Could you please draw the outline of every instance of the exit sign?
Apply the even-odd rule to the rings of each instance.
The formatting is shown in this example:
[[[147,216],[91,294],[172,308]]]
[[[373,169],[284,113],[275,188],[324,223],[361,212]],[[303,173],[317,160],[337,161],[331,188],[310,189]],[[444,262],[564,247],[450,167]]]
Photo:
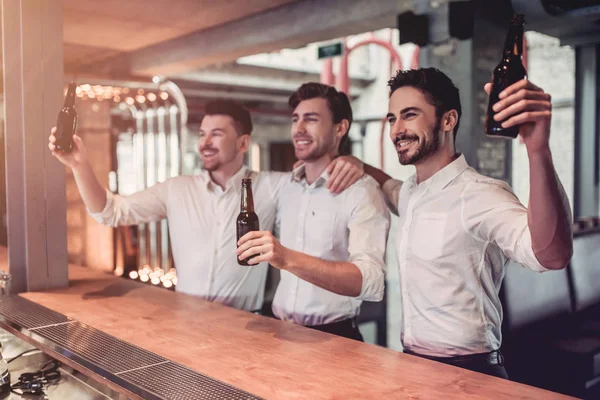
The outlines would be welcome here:
[[[334,43],[318,47],[318,59],[322,59],[334,57],[343,55],[344,51],[344,47],[342,42]]]

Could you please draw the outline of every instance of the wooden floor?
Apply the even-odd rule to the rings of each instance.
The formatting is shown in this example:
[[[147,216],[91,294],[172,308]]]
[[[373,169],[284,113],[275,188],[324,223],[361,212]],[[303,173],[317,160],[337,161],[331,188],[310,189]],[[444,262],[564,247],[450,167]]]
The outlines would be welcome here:
[[[436,399],[558,399],[566,397],[538,389],[407,355],[372,345],[357,342],[204,301],[194,297],[161,289],[76,266],[70,266],[70,287],[49,292],[25,292],[22,296],[91,326],[207,375],[267,399],[345,399],[350,398],[373,399],[403,398]]]

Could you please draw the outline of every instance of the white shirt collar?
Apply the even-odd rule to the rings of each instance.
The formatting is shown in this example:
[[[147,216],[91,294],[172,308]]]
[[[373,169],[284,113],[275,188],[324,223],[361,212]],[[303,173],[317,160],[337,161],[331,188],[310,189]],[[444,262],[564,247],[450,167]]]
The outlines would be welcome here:
[[[209,171],[203,170],[201,173],[205,181],[206,186],[208,190],[216,190],[220,192],[224,192],[232,188],[241,187],[242,179],[247,176],[249,172],[249,168],[247,166],[243,165],[227,182],[224,189],[222,191],[219,185],[214,182],[211,178]]]
[[[305,165],[303,164],[298,167],[292,171],[291,178],[292,181],[300,183],[307,186],[319,187],[327,184],[330,176],[326,168],[321,175],[310,185],[308,185],[305,178],[306,176]]]
[[[463,154],[460,155],[460,156],[426,180],[417,185],[420,187],[425,187],[435,192],[439,191],[443,189],[458,176],[468,168],[470,168]],[[417,186],[416,179],[416,174],[409,178],[408,183],[413,186]]]

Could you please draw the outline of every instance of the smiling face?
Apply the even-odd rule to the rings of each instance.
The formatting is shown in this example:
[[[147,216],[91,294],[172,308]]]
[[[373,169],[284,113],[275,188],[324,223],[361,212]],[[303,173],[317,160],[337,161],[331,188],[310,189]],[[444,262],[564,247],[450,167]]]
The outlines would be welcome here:
[[[326,99],[320,98],[314,98],[301,101],[293,112],[292,119],[291,133],[297,159],[304,161],[315,161],[327,155],[336,153],[340,139],[345,132],[342,133],[343,128],[342,123],[334,124],[332,114],[328,106]]]
[[[213,172],[236,162],[238,158],[243,157],[243,152],[247,149],[248,135],[239,135],[233,118],[227,115],[220,115],[207,115],[203,118],[199,132],[198,149],[204,168],[209,172]]]
[[[440,150],[440,134],[442,117],[437,117],[435,107],[428,102],[424,94],[419,90],[409,86],[396,89],[390,97],[387,119],[390,125],[390,136],[395,146],[400,163],[404,165],[417,165],[426,161],[435,155]]]

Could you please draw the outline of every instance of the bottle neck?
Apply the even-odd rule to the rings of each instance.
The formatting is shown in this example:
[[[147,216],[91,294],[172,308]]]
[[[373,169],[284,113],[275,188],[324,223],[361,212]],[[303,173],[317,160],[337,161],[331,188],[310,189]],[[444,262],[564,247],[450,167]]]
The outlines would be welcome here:
[[[243,185],[242,188],[241,196],[240,211],[243,212],[247,213],[254,212],[254,208],[253,197],[252,189],[250,185]]]
[[[76,86],[74,83],[70,83],[68,87],[64,102],[64,107],[74,107],[75,100],[76,94]]]
[[[511,24],[505,41],[504,50],[504,57],[522,57],[523,51],[523,25],[517,24]]]

